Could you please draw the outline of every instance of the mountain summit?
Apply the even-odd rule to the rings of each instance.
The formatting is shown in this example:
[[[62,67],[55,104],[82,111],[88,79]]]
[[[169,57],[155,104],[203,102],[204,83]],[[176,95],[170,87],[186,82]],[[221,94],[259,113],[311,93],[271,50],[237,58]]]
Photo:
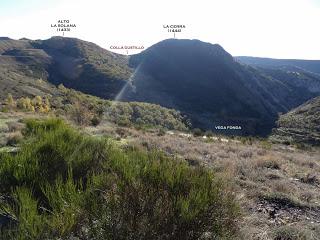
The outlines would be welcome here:
[[[202,42],[198,40],[186,40],[168,39],[156,44],[139,54],[132,56],[129,61],[129,66],[136,69],[135,73],[122,95],[122,99],[157,103],[164,106],[178,109],[190,116],[193,121],[194,126],[216,130],[221,126],[240,126],[242,131],[227,131],[232,134],[267,134],[273,126],[279,112],[285,112],[315,95],[308,90],[284,81],[268,74],[256,68],[247,65],[241,64],[219,45]],[[295,78],[286,73],[286,77]]]
[[[108,51],[92,43],[73,38],[59,37],[54,37],[47,40],[30,40],[26,39],[14,40],[7,38],[0,38],[0,91],[17,95],[33,95],[50,94],[56,91],[52,84],[57,85],[62,83],[67,87],[108,99],[113,99],[125,101],[139,101],[159,104],[165,107],[174,108],[186,114],[192,121],[193,126],[205,129],[211,129],[223,134],[256,135],[264,135],[269,133],[277,120],[279,112],[284,113],[310,99],[320,94],[320,76],[308,70],[293,66],[266,68],[254,65],[241,63],[239,59],[234,58],[219,45],[202,42],[198,40],[176,39],[168,39],[160,42],[140,53],[129,57]],[[40,86],[38,80],[43,81]]]
[[[8,92],[20,92],[28,95],[32,94],[32,91],[25,92],[24,88],[19,87],[24,85],[22,79],[26,76],[37,79],[47,80],[51,83],[57,85],[61,83],[70,88],[74,88],[83,92],[105,98],[114,98],[124,85],[131,74],[133,70],[128,67],[128,57],[113,53],[102,48],[95,44],[77,39],[73,38],[57,37],[53,37],[47,40],[30,40],[26,39],[20,40],[0,39],[0,63],[2,67],[0,71],[0,81],[7,81],[9,77],[12,80],[2,87],[6,87]],[[32,88],[38,88],[31,80]],[[5,77],[5,73],[1,72],[8,71],[9,76]],[[11,85],[16,86],[14,90],[10,88]]]

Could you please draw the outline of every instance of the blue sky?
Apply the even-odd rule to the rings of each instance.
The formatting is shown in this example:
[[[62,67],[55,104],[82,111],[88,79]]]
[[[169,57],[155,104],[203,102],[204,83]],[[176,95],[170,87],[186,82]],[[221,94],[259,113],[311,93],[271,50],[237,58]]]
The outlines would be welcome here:
[[[181,33],[177,34],[177,38],[199,39],[203,41],[220,44],[233,55],[246,55],[263,57],[286,58],[320,59],[320,33],[319,29],[320,17],[320,0],[163,0],[159,1],[151,0],[41,0],[0,0],[0,36],[6,36],[16,39],[24,37],[35,39],[45,39],[58,34],[49,25],[60,19],[68,19],[78,27],[65,35],[69,37],[74,37],[93,42],[109,50],[111,45],[142,45],[146,47],[164,39],[174,37],[163,29],[163,24],[186,24],[186,29]],[[130,54],[136,53],[131,51]]]

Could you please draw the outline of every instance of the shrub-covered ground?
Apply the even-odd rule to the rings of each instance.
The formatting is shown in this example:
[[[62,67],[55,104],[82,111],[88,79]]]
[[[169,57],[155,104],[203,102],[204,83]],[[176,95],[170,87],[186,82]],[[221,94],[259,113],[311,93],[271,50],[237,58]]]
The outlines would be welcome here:
[[[237,198],[242,208],[244,217],[239,223],[241,231],[242,239],[259,240],[318,240],[320,235],[320,149],[315,147],[296,145],[289,145],[273,144],[265,139],[243,138],[228,138],[224,136],[196,137],[187,134],[171,131],[161,135],[155,131],[143,132],[130,129],[123,129],[116,131],[126,139],[127,144],[134,144],[144,149],[161,149],[171,156],[183,159],[191,165],[196,166],[200,165],[214,170],[215,174],[220,174],[230,179],[235,185]]]
[[[210,169],[214,172],[215,178],[222,175],[224,180],[228,182],[227,191],[230,191],[230,185],[233,185],[232,191],[236,194],[237,201],[241,207],[243,217],[236,222],[241,232],[236,236],[240,239],[267,240],[289,239],[294,240],[317,240],[320,233],[320,190],[320,160],[319,148],[315,148],[305,145],[284,145],[271,143],[265,139],[241,138],[229,138],[214,135],[210,132],[205,133],[208,137],[202,138],[203,132],[194,132],[195,137],[190,134],[174,131],[166,131],[154,128],[133,128],[120,126],[103,119],[99,126],[81,126],[79,129],[86,134],[76,133],[86,138],[106,141],[107,145],[127,156],[133,152],[155,154],[170,160],[183,165],[187,163],[191,169],[200,168]],[[13,158],[20,147],[28,143],[32,144],[31,136],[23,130],[24,123],[21,119],[34,116],[46,118],[48,114],[21,112],[11,112],[7,113],[0,113],[0,147],[5,146],[0,152],[11,152]],[[69,234],[63,235],[62,239],[68,239],[72,235],[82,239],[95,238],[88,234],[88,229],[101,229],[94,218],[88,221],[84,217]],[[12,195],[1,192],[0,200],[8,200],[5,196]],[[44,205],[38,204],[40,208],[50,209]],[[100,231],[101,239],[108,239]],[[106,136],[110,136],[113,140],[105,140]],[[210,240],[210,233],[205,234]],[[166,156],[161,153],[157,151],[163,151]],[[8,218],[1,218],[1,222]],[[115,237],[110,237],[109,239],[118,239]],[[100,190],[105,191],[105,189],[99,187]],[[8,236],[3,239],[10,239]]]
[[[317,97],[310,100],[287,113],[280,116],[277,124],[277,128],[273,130],[273,133],[271,137],[272,140],[288,144],[293,143],[305,144],[306,143],[320,146],[320,97]]]
[[[79,132],[59,119],[50,119],[46,120],[27,120],[18,153],[0,153],[0,222],[2,239],[202,239],[236,239],[239,211],[232,188],[213,172],[200,166],[192,167],[177,159],[169,157],[158,151],[145,151],[129,145],[122,148],[114,144],[112,140],[105,138],[92,137]]]
[[[0,113],[29,113],[53,115],[65,118],[73,122],[77,125],[85,126],[90,125],[95,126],[99,125],[102,121],[107,121],[122,126],[141,128],[159,128],[173,130],[180,130],[185,131],[191,126],[186,117],[182,115],[179,111],[162,107],[160,105],[138,102],[123,102],[106,100],[64,87],[63,85],[59,85],[57,89],[60,94],[54,95],[36,96],[32,98],[25,96],[21,97],[17,97],[9,93],[3,101],[0,101]]]

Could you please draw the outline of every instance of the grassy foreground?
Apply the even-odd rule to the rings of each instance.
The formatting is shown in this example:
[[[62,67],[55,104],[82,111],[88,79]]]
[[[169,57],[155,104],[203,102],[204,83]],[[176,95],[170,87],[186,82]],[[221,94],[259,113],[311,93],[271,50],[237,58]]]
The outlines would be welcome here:
[[[90,137],[78,132],[57,118],[47,120],[28,120],[23,132],[24,138],[20,151],[16,154],[0,153],[0,226],[2,239],[194,239],[236,239],[239,210],[232,190],[211,172],[201,167],[191,167],[183,162],[170,158],[159,152],[145,152],[132,147],[120,148],[107,139]]]

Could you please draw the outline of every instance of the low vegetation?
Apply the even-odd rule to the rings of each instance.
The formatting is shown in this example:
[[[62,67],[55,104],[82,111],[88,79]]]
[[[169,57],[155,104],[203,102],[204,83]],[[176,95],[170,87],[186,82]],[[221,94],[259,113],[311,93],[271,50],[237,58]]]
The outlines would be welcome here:
[[[309,145],[315,145],[320,146],[320,97],[317,97],[310,100],[296,108],[285,114],[280,115],[279,119],[277,123],[277,128],[273,130],[273,134],[270,138],[272,141],[284,143],[290,145],[297,145],[301,148],[305,148]]]
[[[171,109],[164,108],[158,105],[145,103],[131,102],[128,103],[124,102],[114,102],[109,106],[108,106],[106,111],[107,115],[107,119],[111,120],[112,122],[116,123],[121,126],[153,127],[163,128],[171,130],[179,130],[186,131],[188,126],[186,120],[178,111]]]
[[[44,113],[48,113],[50,110],[50,103],[48,97],[35,96],[32,100],[28,97],[23,97],[16,99],[13,98],[12,94],[9,93],[3,105],[4,105],[1,109],[2,112],[15,111],[35,112]]]
[[[73,121],[76,125],[85,126],[97,126],[103,121],[108,121],[121,126],[143,128],[143,129],[152,128],[158,128],[170,130],[177,130],[186,131],[190,126],[186,118],[181,115],[181,113],[173,109],[168,109],[155,104],[142,103],[138,102],[122,102],[106,100],[79,92],[65,87],[62,84],[58,86],[59,95],[53,96],[35,96],[34,98],[24,97],[16,98],[9,93],[6,99],[0,105],[0,111],[5,113],[8,112],[24,112],[55,115]]]
[[[287,145],[275,144],[265,139],[249,138],[234,138],[214,135],[210,138],[202,136],[195,137],[188,134],[166,132],[162,135],[155,132],[140,132],[128,129],[126,134],[129,144],[133,143],[145,150],[160,149],[169,155],[184,160],[191,166],[203,166],[213,170],[216,174],[227,177],[229,181],[235,183],[235,191],[244,215],[243,221],[239,222],[241,239],[264,240],[277,240],[282,239],[298,240],[302,239],[311,240],[317,240],[320,233],[320,196],[319,192],[320,180],[320,149],[316,147],[306,149],[302,149]],[[297,229],[292,234],[286,229]]]
[[[117,147],[110,139],[91,137],[83,134],[58,119],[26,120],[26,127],[22,130],[24,137],[17,154],[0,153],[0,226],[4,239],[70,239],[76,237],[83,239],[197,239],[206,237],[206,239],[236,239],[239,211],[232,188],[212,172],[201,167],[190,167],[184,162],[171,158],[158,151],[144,151],[130,146],[123,148]]]

